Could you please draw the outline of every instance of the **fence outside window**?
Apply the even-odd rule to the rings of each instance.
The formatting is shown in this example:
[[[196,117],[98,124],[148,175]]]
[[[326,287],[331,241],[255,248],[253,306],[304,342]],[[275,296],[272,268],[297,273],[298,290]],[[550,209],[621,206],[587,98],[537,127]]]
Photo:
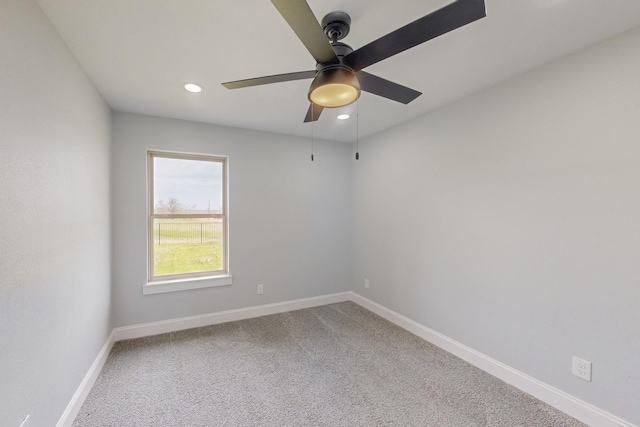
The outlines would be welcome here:
[[[154,243],[159,245],[172,244],[204,244],[218,242],[222,242],[223,230],[223,225],[221,221],[190,222],[158,222],[154,224]]]

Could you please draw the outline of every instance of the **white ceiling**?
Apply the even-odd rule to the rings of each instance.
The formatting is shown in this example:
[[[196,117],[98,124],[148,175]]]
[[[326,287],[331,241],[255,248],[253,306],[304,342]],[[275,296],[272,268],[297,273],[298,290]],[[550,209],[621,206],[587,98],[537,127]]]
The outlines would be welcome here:
[[[315,62],[269,0],[39,0],[40,5],[109,105],[117,110],[304,136],[311,135],[311,125],[301,123],[308,107],[307,92],[311,80],[305,80],[232,90],[221,87],[222,82],[261,76],[314,69]],[[423,92],[413,103],[404,105],[366,93],[358,101],[360,138],[376,133],[565,55],[640,25],[640,0],[486,0],[487,17],[367,68],[368,72]],[[356,49],[451,2],[447,0],[307,0],[319,21],[329,11],[344,10],[352,17],[351,33],[343,41]],[[352,119],[343,122],[335,119],[339,112],[355,109],[356,104],[338,109],[326,109],[312,130],[317,138],[348,142],[356,139],[356,121]],[[192,94],[182,89],[186,82],[195,82],[205,87],[201,94]]]

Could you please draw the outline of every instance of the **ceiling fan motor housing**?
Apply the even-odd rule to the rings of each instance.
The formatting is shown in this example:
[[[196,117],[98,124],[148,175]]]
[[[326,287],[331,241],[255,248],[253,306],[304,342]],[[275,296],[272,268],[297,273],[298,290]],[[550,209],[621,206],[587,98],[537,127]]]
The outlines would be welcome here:
[[[353,49],[348,45],[344,43],[340,42],[335,42],[331,44],[333,49],[341,64],[343,63],[342,58],[353,52]],[[318,64],[319,68],[322,64]]]

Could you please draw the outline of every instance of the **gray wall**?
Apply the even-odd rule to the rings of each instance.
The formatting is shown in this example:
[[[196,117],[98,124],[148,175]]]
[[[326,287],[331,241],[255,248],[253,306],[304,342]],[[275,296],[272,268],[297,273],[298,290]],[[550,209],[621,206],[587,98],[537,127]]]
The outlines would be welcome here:
[[[110,195],[109,182],[110,110],[33,0],[1,0],[0,5],[0,215],[2,222],[0,229],[0,426],[18,426],[28,413],[33,427],[55,425],[105,342],[111,329],[110,314]]]
[[[348,288],[350,269],[350,163],[352,158],[349,145],[315,141],[316,161],[310,162],[310,139],[124,113],[114,113],[113,173],[114,257],[114,318],[116,326],[124,326],[340,292]],[[229,155],[229,175],[230,269],[233,276],[234,285],[143,296],[141,287],[146,281],[147,252],[146,149]],[[259,282],[264,284],[264,295],[256,295]]]
[[[639,425],[638,401],[640,394],[640,178],[640,30],[636,30],[409,122],[361,143],[362,160],[354,170],[354,239],[353,290],[422,324],[521,371]],[[593,362],[592,384],[570,374],[572,354]],[[362,287],[363,278],[371,279],[370,291]]]
[[[362,161],[354,164],[351,147],[340,143],[316,142],[316,162],[310,163],[308,139],[116,112],[111,128],[110,111],[33,0],[0,1],[0,183],[0,344],[0,425],[16,426],[30,413],[33,426],[54,426],[107,338],[110,328],[339,292],[349,288],[464,344],[639,425],[636,403],[640,390],[640,283],[640,167],[640,62],[637,55],[639,29],[361,142]],[[140,291],[146,279],[146,199],[145,152],[147,148],[228,155],[230,159],[231,286],[145,296]],[[594,381],[589,384],[569,374],[572,354],[594,362]],[[109,173],[113,180],[113,232],[110,227]],[[265,283],[265,295],[256,295],[256,284]],[[371,290],[362,289],[363,278],[371,279]]]

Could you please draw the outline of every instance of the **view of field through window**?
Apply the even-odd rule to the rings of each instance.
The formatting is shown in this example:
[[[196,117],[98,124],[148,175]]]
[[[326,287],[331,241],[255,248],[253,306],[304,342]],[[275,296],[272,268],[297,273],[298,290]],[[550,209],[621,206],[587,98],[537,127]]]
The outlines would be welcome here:
[[[153,207],[152,220],[153,256],[153,276],[159,276],[220,271],[224,269],[224,233],[225,229],[223,200],[224,194],[224,168],[222,162],[189,158],[175,158],[163,156],[153,156]]]
[[[154,276],[222,270],[223,266],[223,250],[222,243],[223,223],[221,219],[201,218],[196,219],[154,219]]]

